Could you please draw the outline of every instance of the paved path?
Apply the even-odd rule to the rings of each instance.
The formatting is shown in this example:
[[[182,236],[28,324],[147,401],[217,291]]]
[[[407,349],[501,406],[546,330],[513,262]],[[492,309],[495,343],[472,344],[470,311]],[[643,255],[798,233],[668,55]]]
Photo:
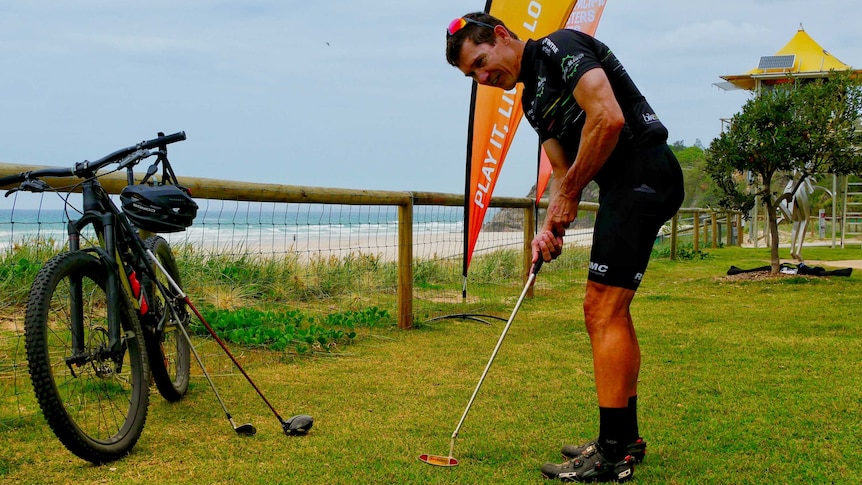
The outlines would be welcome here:
[[[819,266],[835,268],[847,268],[862,269],[862,260],[854,260],[832,261],[821,261],[809,260],[804,263],[809,266]]]

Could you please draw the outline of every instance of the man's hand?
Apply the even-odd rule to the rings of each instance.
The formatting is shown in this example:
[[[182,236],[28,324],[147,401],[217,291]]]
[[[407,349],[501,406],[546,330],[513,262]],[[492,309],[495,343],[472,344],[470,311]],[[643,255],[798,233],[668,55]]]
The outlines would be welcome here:
[[[547,262],[551,261],[560,255],[562,251],[564,233],[560,234],[556,234],[549,229],[544,229],[537,234],[531,243],[532,253],[532,263],[535,264],[540,258]]]
[[[536,235],[531,244],[532,250],[532,261],[534,265],[540,258],[547,262],[551,261],[559,256],[562,252],[563,238],[566,230],[575,219],[579,208],[579,199],[565,196],[558,192],[551,197],[545,222],[541,231]]]

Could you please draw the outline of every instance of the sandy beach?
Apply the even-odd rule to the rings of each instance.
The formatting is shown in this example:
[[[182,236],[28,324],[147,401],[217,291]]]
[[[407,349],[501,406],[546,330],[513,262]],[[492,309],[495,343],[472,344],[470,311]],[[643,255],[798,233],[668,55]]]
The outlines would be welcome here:
[[[297,254],[301,259],[336,256],[340,258],[352,254],[370,254],[379,256],[383,261],[395,261],[398,254],[398,236],[392,233],[366,234],[359,233],[335,235],[328,233],[318,235],[288,235],[278,236],[271,234],[221,234],[219,238],[205,239],[182,233],[164,235],[172,245],[186,244],[217,253],[250,254],[266,257],[290,254]],[[463,254],[463,232],[420,231],[413,234],[413,259],[460,259]],[[524,245],[522,232],[481,232],[476,244],[473,255],[505,249],[520,250]],[[566,236],[565,241],[567,245],[589,245],[591,241],[591,230],[578,230]]]

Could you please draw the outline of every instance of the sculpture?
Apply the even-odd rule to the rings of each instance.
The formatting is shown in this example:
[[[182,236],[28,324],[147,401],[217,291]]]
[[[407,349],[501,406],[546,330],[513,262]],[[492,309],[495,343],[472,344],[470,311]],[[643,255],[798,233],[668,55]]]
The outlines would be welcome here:
[[[800,262],[804,262],[802,255],[802,248],[810,214],[810,205],[809,196],[814,190],[814,180],[809,176],[803,175],[802,181],[798,181],[791,178],[786,185],[783,197],[779,200],[778,209],[783,213],[783,218],[792,222],[790,253],[793,258]],[[792,192],[796,185],[799,185],[795,192]]]

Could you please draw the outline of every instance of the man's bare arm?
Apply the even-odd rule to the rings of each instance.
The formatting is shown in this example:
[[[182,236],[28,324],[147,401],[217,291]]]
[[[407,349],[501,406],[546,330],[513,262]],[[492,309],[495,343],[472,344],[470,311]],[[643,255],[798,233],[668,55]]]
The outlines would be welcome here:
[[[625,123],[622,111],[615,97],[609,81],[604,71],[598,67],[585,73],[579,81],[574,91],[575,100],[584,111],[586,117],[576,158],[569,169],[559,187],[559,195],[568,198],[579,198],[582,191],[595,176],[613,152]]]

